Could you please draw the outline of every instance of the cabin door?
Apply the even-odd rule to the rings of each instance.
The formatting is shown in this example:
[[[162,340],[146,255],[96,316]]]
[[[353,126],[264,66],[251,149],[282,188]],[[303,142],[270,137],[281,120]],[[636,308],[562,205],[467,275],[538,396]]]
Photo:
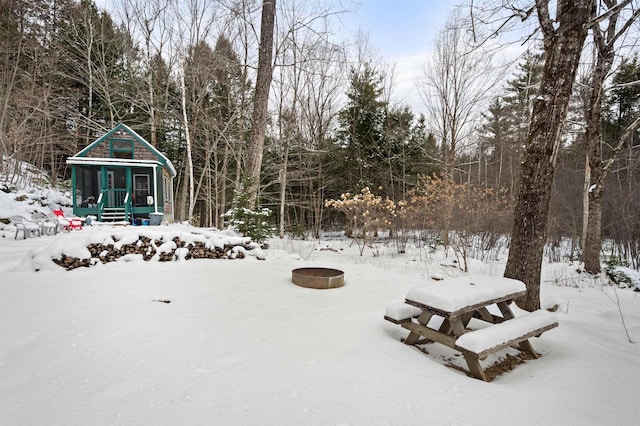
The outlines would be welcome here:
[[[134,190],[133,197],[134,207],[145,207],[149,205],[148,198],[151,194],[150,189],[150,182],[149,175],[145,174],[133,174],[133,186]]]
[[[115,185],[115,175],[113,170],[108,170],[106,175],[107,177],[107,184],[105,189],[109,189],[110,190],[114,189]],[[113,191],[107,191],[107,198],[106,202],[107,206],[114,206],[115,202],[115,195]],[[103,188],[102,185],[101,172],[99,170],[97,173],[97,181],[99,183],[101,193]]]

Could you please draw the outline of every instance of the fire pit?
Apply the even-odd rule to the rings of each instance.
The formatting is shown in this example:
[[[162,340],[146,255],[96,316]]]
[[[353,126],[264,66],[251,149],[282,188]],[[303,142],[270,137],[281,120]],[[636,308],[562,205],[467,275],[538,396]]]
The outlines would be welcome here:
[[[341,287],[344,285],[344,272],[336,269],[316,267],[306,267],[292,270],[292,282],[297,285],[308,288],[323,289],[327,289]]]

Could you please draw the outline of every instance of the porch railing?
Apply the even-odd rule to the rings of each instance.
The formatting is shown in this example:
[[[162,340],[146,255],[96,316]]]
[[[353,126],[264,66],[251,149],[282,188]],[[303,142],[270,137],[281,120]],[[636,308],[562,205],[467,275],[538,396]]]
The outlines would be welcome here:
[[[124,199],[125,215],[125,220],[129,221],[131,216],[130,214],[131,212],[132,206],[130,194],[131,193],[127,192]]]
[[[126,188],[114,188],[112,189],[103,189],[100,194],[97,201],[98,207],[98,221],[102,220],[102,215],[106,209],[123,209],[125,214],[125,220],[129,220],[131,216],[131,198],[129,193]]]

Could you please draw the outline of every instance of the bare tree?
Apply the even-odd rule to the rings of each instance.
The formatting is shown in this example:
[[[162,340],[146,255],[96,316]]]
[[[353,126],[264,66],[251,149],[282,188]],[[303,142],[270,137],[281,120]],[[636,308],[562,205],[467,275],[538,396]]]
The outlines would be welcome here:
[[[546,243],[549,203],[563,128],[574,81],[587,33],[588,25],[595,16],[595,0],[557,1],[554,18],[550,15],[548,0],[536,0],[535,8],[543,38],[545,60],[537,96],[534,103],[520,175],[520,181],[515,208],[509,255],[504,276],[524,281],[527,287],[527,296],[518,302],[519,306],[531,311],[540,308],[540,276],[544,247]]]
[[[249,175],[250,181],[250,202],[254,207],[257,200],[264,147],[264,141],[268,115],[269,93],[272,79],[273,67],[272,61],[275,19],[276,11],[276,0],[263,0],[260,33],[260,39],[258,65],[252,122]]]
[[[419,90],[432,121],[431,128],[439,139],[443,155],[443,160],[447,177],[453,179],[457,153],[469,143],[477,120],[480,116],[481,107],[489,98],[491,89],[498,80],[499,74],[495,72],[491,57],[482,47],[476,44],[460,12],[455,12],[449,19],[445,26],[436,37],[433,56],[424,66]]]
[[[122,16],[122,20],[132,37],[142,43],[146,65],[146,90],[140,89],[133,101],[136,106],[146,111],[149,115],[150,141],[152,145],[158,146],[157,133],[159,118],[158,105],[159,101],[156,97],[156,84],[159,80],[158,75],[159,70],[154,64],[158,58],[170,56],[164,51],[170,36],[170,0],[149,0],[142,2],[135,0],[121,0],[121,5],[118,9]]]
[[[195,196],[195,181],[192,150],[193,146],[191,124],[188,113],[187,97],[186,93],[187,89],[184,78],[185,70],[185,62],[189,49],[197,46],[200,41],[207,39],[215,20],[215,14],[211,3],[204,0],[190,0],[184,3],[187,11],[182,10],[183,4],[178,2],[174,5],[175,15],[179,30],[177,41],[176,50],[180,52],[181,62],[180,79],[182,120],[186,151],[185,171],[188,179],[185,186],[185,193],[188,193],[188,201],[187,220],[192,220],[194,213],[196,201]]]
[[[36,44],[29,34],[38,34],[30,22],[30,15],[29,6],[24,2],[1,2],[0,7],[0,67],[1,71],[0,76],[0,156],[7,158],[17,154],[20,146],[18,142],[26,131],[26,126],[29,114],[23,114],[27,108],[19,108],[19,99],[24,99],[29,92],[30,80],[29,75],[34,75],[33,69],[36,65]],[[12,171],[4,168],[10,164],[0,160],[0,171],[10,177],[18,170],[14,167]],[[34,56],[34,61],[25,61],[30,56]],[[27,140],[27,134],[23,138]]]
[[[338,177],[328,175],[323,164],[326,146],[338,112],[337,106],[341,81],[341,74],[344,69],[344,49],[340,46],[333,45],[329,43],[322,43],[316,51],[314,56],[316,60],[311,66],[312,71],[307,74],[303,92],[300,99],[301,137],[304,142],[297,145],[297,155],[302,160],[298,172],[300,185],[304,188],[301,192],[299,202],[309,213],[309,219],[305,224],[312,228],[317,239],[320,235],[326,187]]]
[[[462,14],[456,10],[435,40],[434,54],[424,67],[420,92],[432,120],[431,127],[439,140],[446,179],[454,180],[457,156],[462,149],[473,141],[471,137],[480,116],[481,106],[489,100],[491,87],[495,85],[498,75],[493,68],[491,57],[482,47],[476,44],[472,33],[468,31],[468,25],[463,24]],[[445,226],[442,237],[445,245],[449,245],[449,227]],[[451,211],[443,212],[446,223],[450,223]]]
[[[282,159],[277,166],[277,179],[280,187],[279,200],[279,236],[283,238],[288,217],[287,205],[292,204],[306,213],[300,216],[309,217],[316,215],[311,213],[309,194],[322,195],[308,188],[319,183],[310,179],[308,173],[315,173],[316,165],[311,158],[318,156],[310,153],[313,149],[313,138],[308,130],[312,125],[314,117],[307,114],[310,100],[317,81],[321,80],[326,83],[336,79],[324,72],[327,67],[339,62],[343,56],[339,47],[331,44],[327,39],[332,16],[341,11],[333,11],[330,5],[314,5],[296,0],[284,0],[281,4],[277,28],[277,37],[274,76],[278,108],[277,127],[278,131],[277,146],[272,151],[277,152]],[[286,192],[290,181],[299,190]]]
[[[235,131],[220,133],[225,140],[222,157],[218,204],[219,208],[219,215],[224,215],[231,200],[227,195],[227,189],[241,190],[242,179],[247,173],[247,142],[250,137],[251,125],[251,112],[253,86],[252,79],[257,61],[256,54],[259,46],[256,28],[257,12],[260,8],[256,6],[257,0],[219,0],[223,10],[221,32],[229,39],[230,47],[237,56],[238,67],[237,71],[240,84],[238,96],[238,109],[233,121]],[[229,169],[230,164],[236,166]],[[222,227],[222,217],[219,220]],[[218,156],[218,151],[213,153]]]
[[[612,143],[613,155],[607,159],[603,157],[602,116],[602,104],[605,82],[609,75],[615,60],[615,48],[620,39],[640,17],[640,9],[634,9],[629,1],[603,0],[602,19],[597,21],[592,27],[595,62],[592,67],[587,88],[589,98],[586,107],[586,149],[587,155],[585,167],[583,200],[583,260],[586,271],[595,274],[601,272],[600,260],[601,240],[602,205],[604,190],[604,183],[611,165],[615,160],[630,133],[640,124],[640,120],[635,120],[618,140]],[[628,11],[628,18],[618,27],[619,18],[624,15]]]

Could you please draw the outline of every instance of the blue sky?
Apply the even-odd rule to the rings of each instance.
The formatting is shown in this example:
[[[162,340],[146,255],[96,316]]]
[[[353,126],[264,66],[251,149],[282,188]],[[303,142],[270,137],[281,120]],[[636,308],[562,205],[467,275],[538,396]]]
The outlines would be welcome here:
[[[344,16],[342,20],[347,30],[355,34],[359,29],[369,36],[369,41],[378,56],[387,63],[395,66],[395,74],[397,86],[394,96],[396,101],[405,104],[409,104],[416,113],[424,110],[422,102],[416,89],[416,82],[421,66],[429,55],[435,36],[443,27],[454,6],[461,2],[453,0],[355,0],[351,2],[355,11]]]
[[[428,50],[437,31],[443,27],[446,20],[455,3],[453,0],[361,0],[353,2],[358,8],[355,12],[344,18],[346,22],[360,28],[369,35],[372,43],[384,57],[391,57],[420,54]]]

